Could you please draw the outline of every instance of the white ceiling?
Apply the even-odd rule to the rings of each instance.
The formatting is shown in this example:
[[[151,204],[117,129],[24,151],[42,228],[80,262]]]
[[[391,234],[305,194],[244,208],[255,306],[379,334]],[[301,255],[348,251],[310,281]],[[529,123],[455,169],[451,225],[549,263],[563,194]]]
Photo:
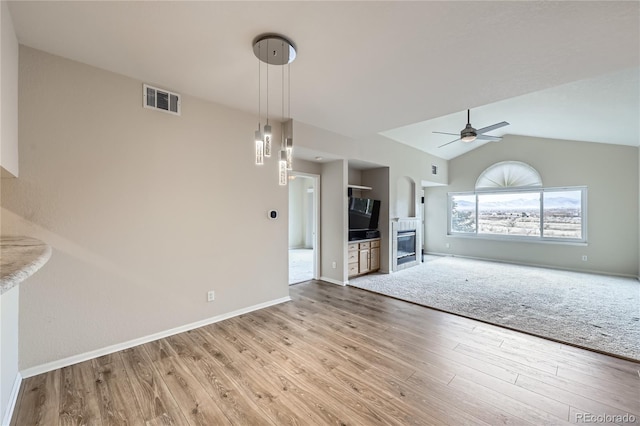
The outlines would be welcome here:
[[[590,79],[582,80],[500,101],[475,108],[471,111],[471,124],[478,129],[506,120],[510,125],[485,134],[495,136],[503,136],[507,134],[636,146],[640,145],[640,71],[637,67]],[[467,112],[463,111],[382,132],[385,136],[446,159],[450,159],[490,142],[476,140],[472,144],[459,141],[440,147],[460,137],[432,133],[436,131],[458,133],[466,126]]]
[[[223,2],[96,2],[21,1],[9,3],[19,43],[151,83],[184,94],[188,94],[257,114],[258,64],[252,50],[252,40],[261,33],[274,32],[290,38],[298,48],[297,60],[291,65],[291,117],[300,121],[362,140],[382,132],[387,136],[446,159],[458,155],[470,146],[456,143],[441,151],[434,147],[450,140],[447,136],[433,137],[431,130],[458,132],[466,122],[465,109],[472,108],[472,124],[478,128],[504,120],[513,123],[500,131],[514,134],[638,145],[638,70],[640,66],[640,3],[604,1],[578,2],[471,2],[369,1]],[[270,112],[280,112],[280,69],[272,66]]]

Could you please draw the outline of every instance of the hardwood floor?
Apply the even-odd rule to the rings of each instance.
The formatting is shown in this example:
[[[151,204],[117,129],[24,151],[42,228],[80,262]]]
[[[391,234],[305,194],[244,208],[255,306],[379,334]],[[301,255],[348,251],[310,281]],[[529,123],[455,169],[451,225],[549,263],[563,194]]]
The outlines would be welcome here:
[[[598,354],[418,306],[353,288],[310,281],[290,288],[293,301],[23,380],[11,425],[279,425],[286,424],[315,425],[331,424],[342,425],[443,425],[553,425],[573,423],[636,424],[640,421],[640,364]]]

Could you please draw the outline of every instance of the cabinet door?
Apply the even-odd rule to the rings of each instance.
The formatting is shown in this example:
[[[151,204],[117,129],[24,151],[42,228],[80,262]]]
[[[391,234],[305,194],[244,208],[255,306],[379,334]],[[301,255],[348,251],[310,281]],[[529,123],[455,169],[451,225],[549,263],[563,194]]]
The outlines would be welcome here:
[[[356,260],[356,263],[350,263],[348,266],[348,276],[351,277],[359,274],[359,265]]]
[[[369,259],[370,251],[369,249],[359,250],[359,273],[365,273],[369,271],[370,270]]]
[[[374,271],[379,269],[380,267],[380,248],[372,248],[370,254],[370,270]]]

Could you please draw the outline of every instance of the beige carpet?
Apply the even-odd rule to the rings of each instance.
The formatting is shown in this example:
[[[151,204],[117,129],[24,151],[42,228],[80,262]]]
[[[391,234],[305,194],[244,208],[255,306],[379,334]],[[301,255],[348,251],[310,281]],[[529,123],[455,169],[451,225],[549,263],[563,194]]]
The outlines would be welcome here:
[[[350,280],[350,285],[475,319],[590,349],[640,361],[640,281],[633,279],[547,269],[451,257],[426,256],[424,264],[391,274],[371,274]]]

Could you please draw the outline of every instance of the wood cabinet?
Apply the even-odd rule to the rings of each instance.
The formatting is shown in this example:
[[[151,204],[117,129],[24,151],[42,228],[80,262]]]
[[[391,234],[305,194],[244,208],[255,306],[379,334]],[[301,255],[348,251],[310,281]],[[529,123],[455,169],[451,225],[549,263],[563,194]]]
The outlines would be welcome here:
[[[365,240],[350,242],[348,245],[348,276],[351,277],[361,275],[379,270],[380,266],[380,238],[375,239]]]

